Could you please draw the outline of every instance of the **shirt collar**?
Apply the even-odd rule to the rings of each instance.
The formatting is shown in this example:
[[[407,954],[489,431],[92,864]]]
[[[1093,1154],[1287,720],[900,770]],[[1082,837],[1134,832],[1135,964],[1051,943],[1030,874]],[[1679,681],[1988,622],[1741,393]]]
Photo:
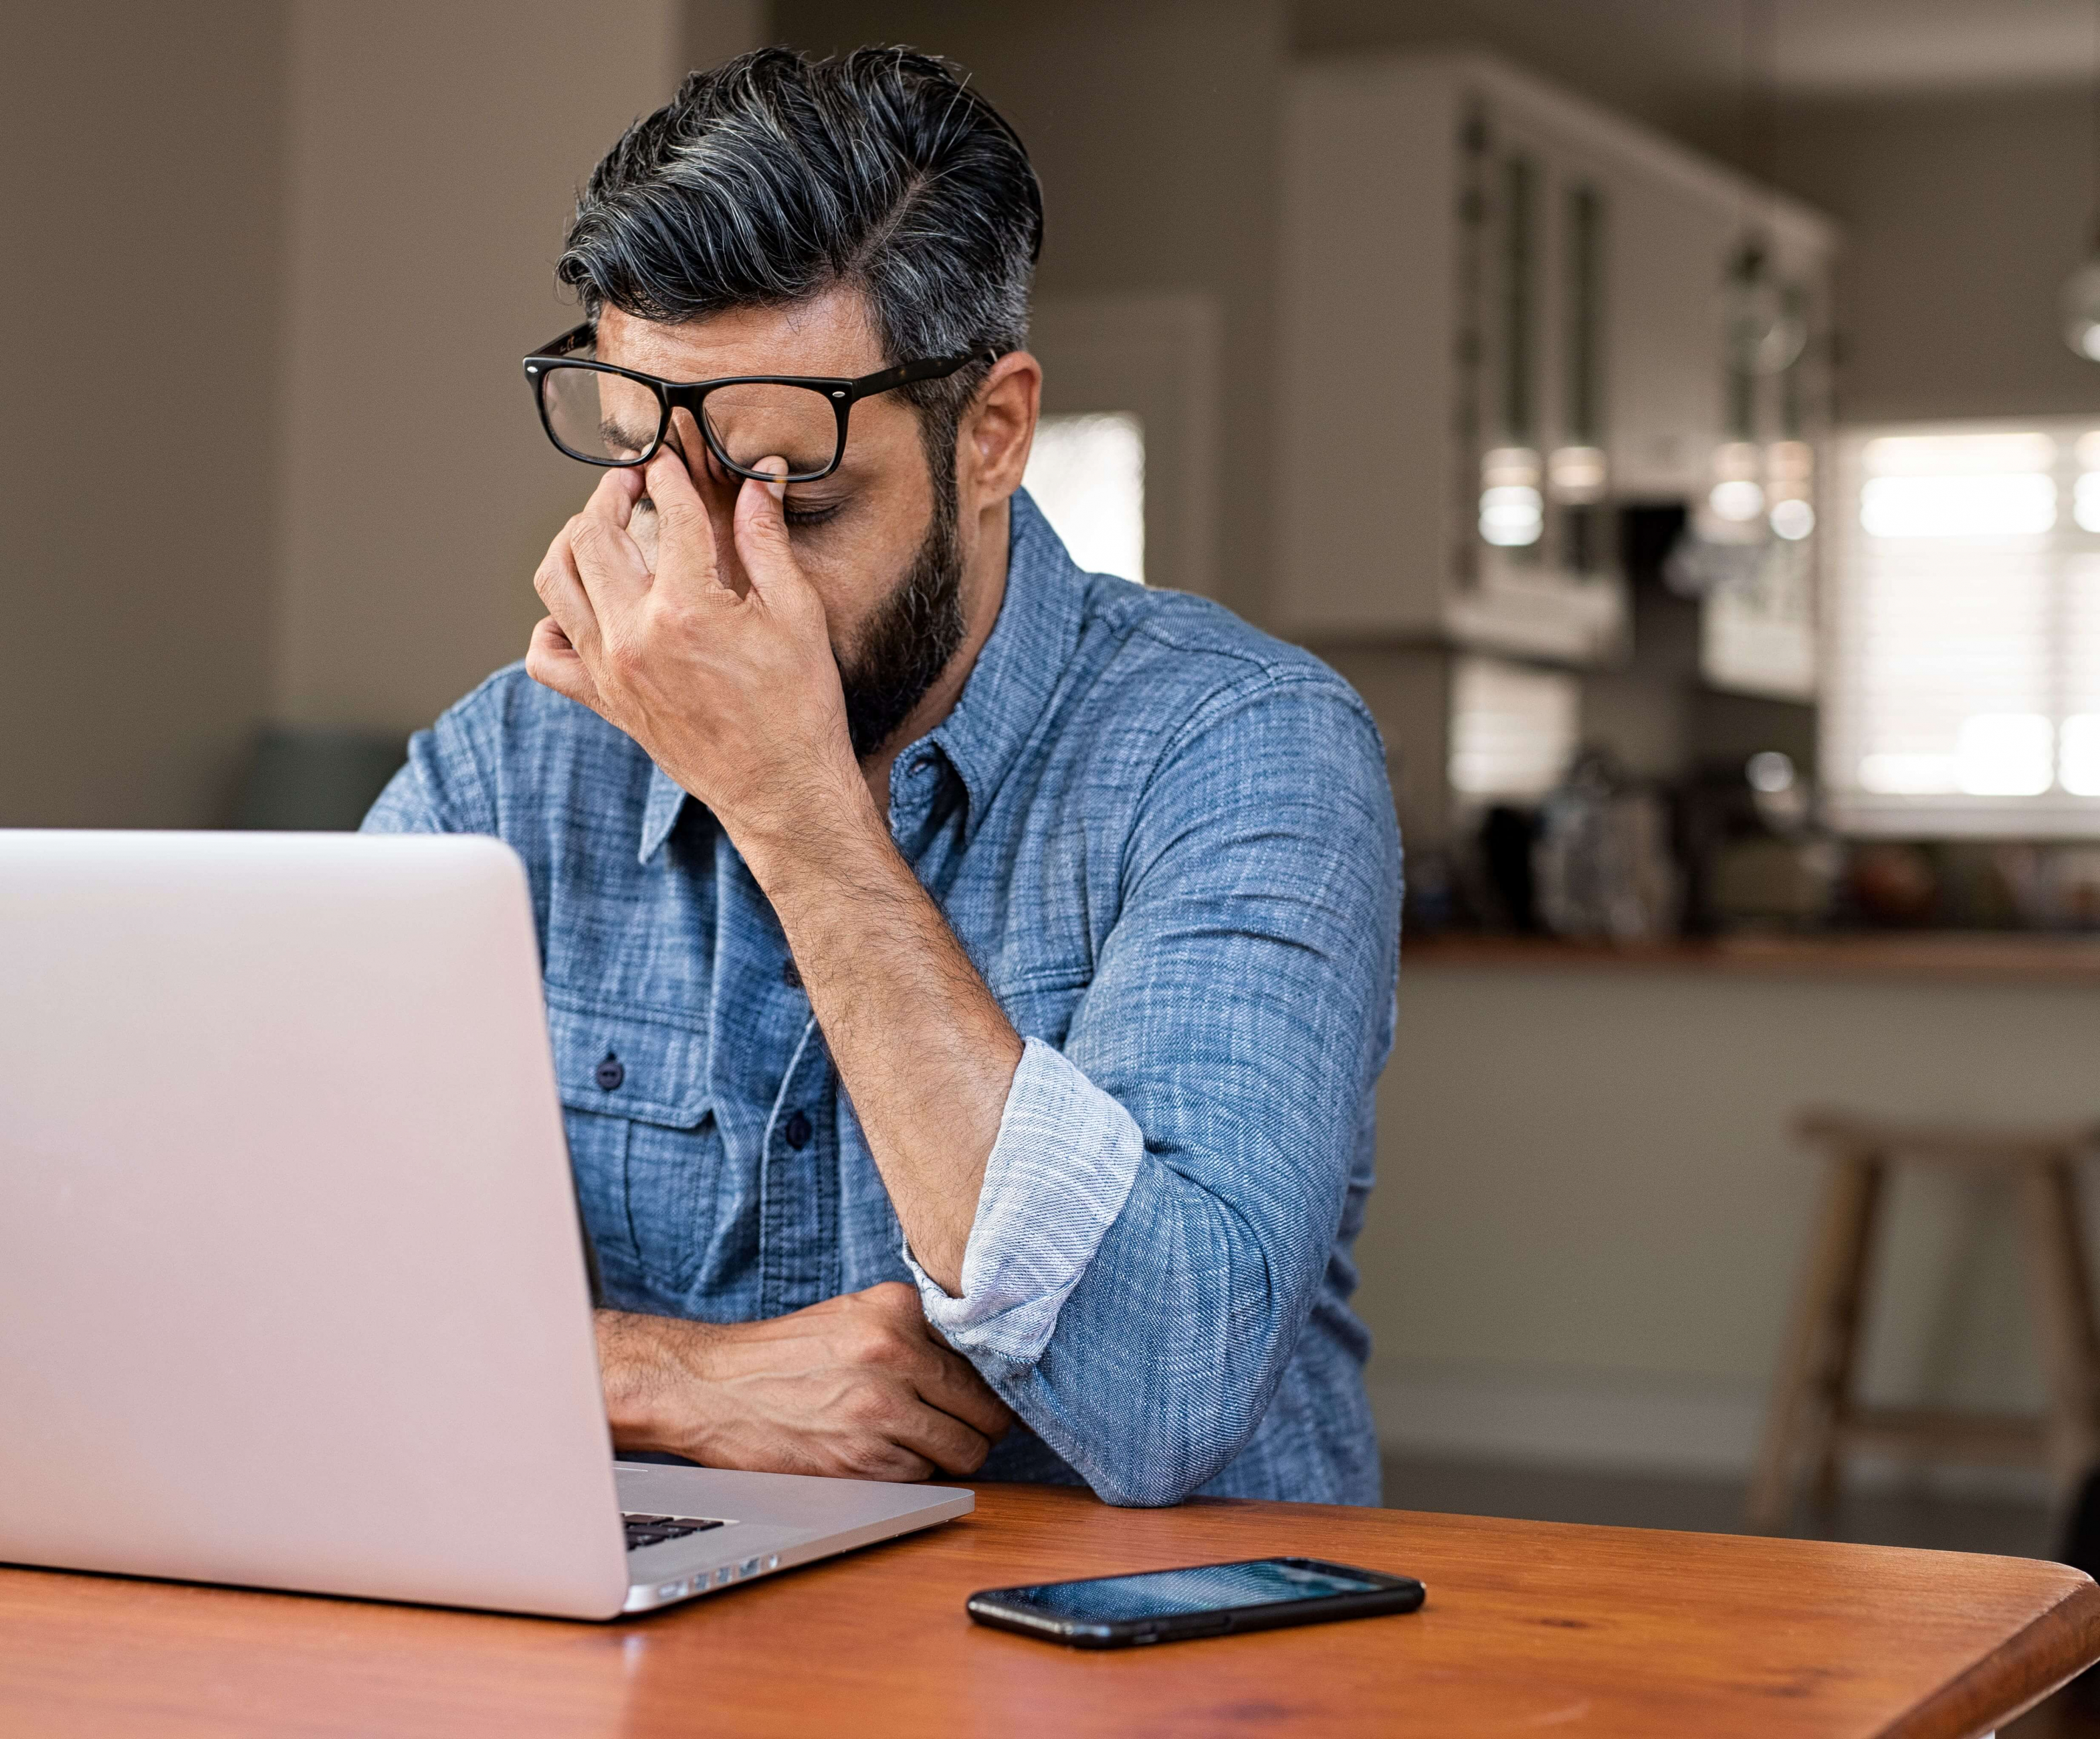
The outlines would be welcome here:
[[[1030,497],[1022,489],[1012,497],[1008,568],[1000,611],[953,709],[941,724],[897,757],[892,782],[929,745],[939,748],[963,782],[968,799],[964,839],[973,834],[1001,784],[1039,726],[1078,642],[1084,608],[1083,576]]]
[[[953,709],[942,724],[897,756],[892,786],[930,744],[942,750],[963,782],[968,799],[964,837],[973,832],[1041,717],[1077,643],[1083,607],[1083,576],[1025,489],[1012,497],[1008,576],[999,612]],[[657,854],[676,826],[689,794],[652,762],[639,841],[639,860],[646,864]]]
[[[689,794],[652,761],[640,836],[638,858],[644,865],[650,862],[665,842],[677,824]]]

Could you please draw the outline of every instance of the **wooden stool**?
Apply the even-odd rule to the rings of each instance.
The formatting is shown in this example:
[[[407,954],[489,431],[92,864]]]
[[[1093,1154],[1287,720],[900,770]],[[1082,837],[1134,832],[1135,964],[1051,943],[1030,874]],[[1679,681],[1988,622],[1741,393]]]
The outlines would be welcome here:
[[[1797,1133],[1826,1153],[1830,1168],[1817,1233],[1774,1385],[1763,1443],[1749,1491],[1746,1522],[1757,1533],[1783,1532],[1791,1518],[1798,1465],[1805,1459],[1814,1468],[1817,1500],[1826,1510],[1835,1502],[1842,1457],[1858,1450],[1895,1451],[1947,1462],[2040,1463],[2066,1489],[2083,1476],[2100,1451],[2100,1348],[2083,1244],[2076,1159],[2100,1141],[2100,1127],[2012,1131],[1903,1126],[1820,1110],[1802,1116]],[[1887,1179],[1897,1163],[1925,1163],[2005,1173],[2017,1189],[2023,1265],[2049,1392],[2045,1410],[2037,1417],[1938,1409],[1861,1406],[1852,1397],[1870,1256]]]

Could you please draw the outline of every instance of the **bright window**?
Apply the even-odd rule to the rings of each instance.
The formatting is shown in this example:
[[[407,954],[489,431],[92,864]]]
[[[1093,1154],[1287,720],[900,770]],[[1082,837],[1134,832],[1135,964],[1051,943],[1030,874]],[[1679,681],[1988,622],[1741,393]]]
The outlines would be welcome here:
[[[1023,483],[1064,541],[1076,563],[1085,571],[1110,573],[1142,584],[1145,579],[1145,452],[1142,427],[1137,417],[1127,412],[1072,415],[1045,415],[1039,418]]]
[[[1578,744],[1580,680],[1568,673],[1542,669],[1489,657],[1467,655],[1453,660],[1449,769],[1449,783],[1462,797],[1482,801],[1534,801],[1549,792],[1566,773]]]
[[[1854,432],[1839,444],[1824,700],[1824,774],[1837,824],[1855,833],[2100,835],[2100,426],[2051,420],[2018,426],[1959,425]]]

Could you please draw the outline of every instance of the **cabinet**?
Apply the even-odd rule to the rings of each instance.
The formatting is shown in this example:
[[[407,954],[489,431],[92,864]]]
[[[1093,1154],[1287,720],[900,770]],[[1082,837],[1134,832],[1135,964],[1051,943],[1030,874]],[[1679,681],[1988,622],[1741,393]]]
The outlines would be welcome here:
[[[1577,666],[1611,661],[1626,649],[1629,611],[1612,536],[1618,505],[1665,501],[1704,508],[1727,443],[1820,439],[1826,346],[1811,342],[1785,384],[1745,382],[1730,364],[1724,285],[1748,239],[1757,237],[1795,313],[1819,335],[1827,328],[1832,230],[1824,219],[1627,122],[1482,55],[1438,55],[1307,62],[1291,72],[1286,94],[1277,470],[1282,475],[1277,618],[1288,631],[1315,642],[1426,642]]]

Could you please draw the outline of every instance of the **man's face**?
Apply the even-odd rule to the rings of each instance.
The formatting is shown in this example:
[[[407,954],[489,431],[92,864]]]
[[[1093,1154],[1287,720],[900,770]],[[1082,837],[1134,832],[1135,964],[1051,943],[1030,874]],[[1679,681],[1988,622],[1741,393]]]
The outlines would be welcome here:
[[[881,745],[949,661],[963,637],[954,492],[935,491],[916,411],[899,392],[866,398],[853,406],[842,462],[829,477],[788,487],[783,510],[799,563],[824,605],[831,642],[841,669],[855,750],[864,756]],[[674,326],[642,320],[608,307],[598,320],[597,356],[606,362],[679,382],[755,373],[857,377],[886,365],[860,296],[842,290],[783,309],[745,309]],[[731,533],[739,479],[714,462],[685,412],[678,413],[673,430],[711,516],[723,579],[740,591],[744,585]],[[632,527],[644,554],[654,563],[656,521],[645,497]]]

